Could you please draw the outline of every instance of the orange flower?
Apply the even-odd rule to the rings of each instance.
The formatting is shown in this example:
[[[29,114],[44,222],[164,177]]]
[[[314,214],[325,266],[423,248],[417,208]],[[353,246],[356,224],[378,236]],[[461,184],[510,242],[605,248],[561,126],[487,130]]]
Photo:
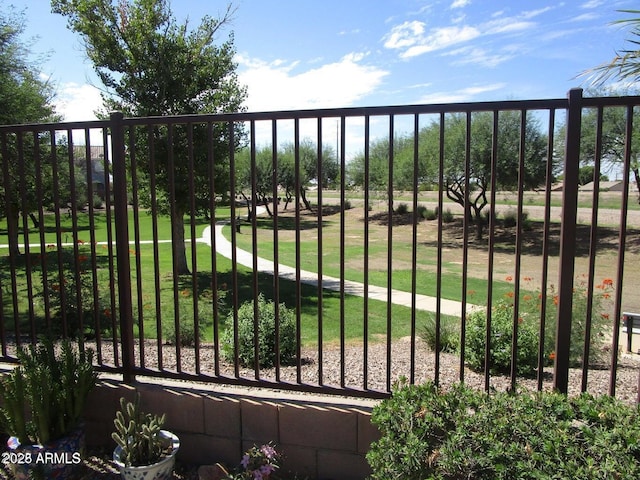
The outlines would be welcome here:
[[[508,292],[505,296],[509,298],[513,298],[515,294],[513,293],[515,292]]]
[[[60,291],[60,285],[58,284],[53,284],[51,287],[52,290],[56,291]]]
[[[604,299],[608,299],[610,298],[610,294],[608,293],[604,293],[603,296]]]
[[[529,294],[525,295],[524,294],[523,299],[524,301],[528,301],[532,300],[532,299],[531,295],[527,295]]]
[[[111,310],[109,308],[105,308],[103,313],[106,317],[110,317],[111,315]]]
[[[467,293],[470,297],[471,296],[475,295],[476,291],[472,289],[470,291],[469,289]]]
[[[80,262],[84,262],[88,260],[88,257],[85,255],[79,255],[78,257],[78,261]]]
[[[514,279],[513,278],[510,274],[509,276],[506,276],[505,280],[509,282],[510,282]]]
[[[554,305],[558,306],[559,300],[558,295],[554,295],[553,300]]]
[[[190,294],[189,290],[186,289],[181,292],[182,296],[186,297],[190,295]]]
[[[603,313],[602,315],[601,313],[602,318],[606,319],[607,321],[610,317],[608,313]]]
[[[524,320],[522,319],[524,318],[520,317],[518,319],[518,324],[522,324]]]
[[[556,357],[556,353],[555,352],[551,352],[549,355],[549,359],[551,360],[555,360]]]
[[[523,277],[523,280],[527,282],[529,282],[533,280],[532,277],[528,276],[524,276],[526,277]]]
[[[610,278],[605,278],[602,283],[605,286],[613,286],[613,280]]]

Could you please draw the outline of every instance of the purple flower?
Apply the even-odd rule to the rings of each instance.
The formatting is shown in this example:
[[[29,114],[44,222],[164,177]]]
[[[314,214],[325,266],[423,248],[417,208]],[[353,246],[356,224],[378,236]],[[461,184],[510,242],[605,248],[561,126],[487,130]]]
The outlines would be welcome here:
[[[277,452],[276,451],[272,446],[268,445],[264,445],[261,447],[261,451],[265,456],[266,458],[270,460],[276,457],[277,456]]]
[[[245,454],[242,459],[241,462],[241,466],[246,469],[248,467],[250,460],[250,456],[247,454]]]

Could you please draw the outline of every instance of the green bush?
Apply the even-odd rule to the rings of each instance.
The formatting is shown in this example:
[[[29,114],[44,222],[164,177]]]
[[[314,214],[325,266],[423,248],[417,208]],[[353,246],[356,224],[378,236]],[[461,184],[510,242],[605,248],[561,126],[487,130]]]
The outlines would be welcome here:
[[[441,316],[440,327],[440,351],[449,352],[456,352],[458,348],[460,331],[456,323],[451,317]],[[420,337],[429,347],[432,351],[436,351],[436,319],[435,314],[429,312],[427,319],[419,332]]]
[[[595,398],[586,394],[570,399],[563,395],[552,393],[500,393],[486,394],[458,384],[446,392],[430,383],[419,386],[409,386],[403,381],[394,387],[393,395],[374,408],[372,421],[381,432],[381,438],[373,443],[366,457],[373,471],[372,480],[401,479],[405,480],[440,479],[527,479],[560,478],[601,479],[605,478],[636,479],[640,474],[640,409],[626,405],[608,396]]]
[[[408,213],[409,211],[409,209],[408,204],[404,203],[399,203],[396,209],[396,214],[400,215],[404,215]]]
[[[588,310],[591,309],[589,364],[601,365],[608,359],[607,344],[607,333],[611,330],[612,324],[609,313],[614,288],[612,279],[605,278],[600,284],[595,285],[591,305],[588,304],[588,284],[585,278],[579,278],[574,282],[573,297],[573,304],[569,360],[572,367],[583,366],[584,344],[586,334]],[[518,320],[518,337],[517,374],[530,377],[536,373],[540,338],[540,317],[542,294],[521,293]],[[510,292],[494,306],[492,311],[491,340],[492,338],[490,364],[492,373],[510,373],[512,335],[513,331],[513,292]],[[486,311],[479,310],[469,315],[467,322],[466,351],[466,359],[471,369],[484,370],[485,341],[486,337]],[[546,296],[546,310],[544,340],[544,365],[549,365],[555,356],[556,323],[558,296],[555,288],[551,286]],[[524,276],[524,287],[531,286],[533,278]],[[506,281],[513,281],[512,277],[508,276]]]
[[[492,309],[491,324],[491,344],[489,364],[491,373],[498,374],[509,374],[511,369],[514,311],[512,303],[507,301],[501,301]],[[531,376],[535,374],[538,362],[539,324],[535,316],[520,312],[518,319],[517,354],[517,374],[523,376]],[[486,310],[476,310],[468,316],[467,325],[466,348],[466,360],[471,368],[477,370],[484,370],[485,362],[486,329],[487,321]]]
[[[194,324],[194,317],[193,308],[191,304],[190,308],[180,306],[179,321],[179,340],[180,346],[187,347],[193,347],[196,343],[196,337],[199,341],[203,339],[206,320],[202,314],[199,315],[197,333]],[[174,318],[172,316],[164,319],[162,327],[164,337],[167,342],[175,345],[177,340]]]
[[[418,212],[420,217],[430,221],[431,220],[435,220],[437,217],[437,210],[430,209],[426,207],[422,206],[420,206]]]
[[[505,227],[515,227],[517,224],[518,214],[518,210],[510,207],[503,214],[504,218],[503,223]],[[523,211],[521,217],[523,230],[531,230],[531,222],[528,217],[528,212]]]
[[[450,223],[454,221],[454,216],[450,209],[446,209],[442,214],[442,219],[443,223]]]
[[[259,365],[263,368],[268,368],[274,366],[276,362],[276,330],[274,301],[266,301],[261,293],[258,298],[258,332],[257,330]],[[246,301],[238,310],[238,355],[241,365],[248,367],[254,367],[254,306],[253,301]],[[288,364],[296,359],[296,329],[293,311],[289,310],[283,303],[279,305],[279,330],[280,364]],[[222,342],[224,357],[228,360],[234,360],[233,313],[229,314],[228,321],[229,326],[224,332]]]

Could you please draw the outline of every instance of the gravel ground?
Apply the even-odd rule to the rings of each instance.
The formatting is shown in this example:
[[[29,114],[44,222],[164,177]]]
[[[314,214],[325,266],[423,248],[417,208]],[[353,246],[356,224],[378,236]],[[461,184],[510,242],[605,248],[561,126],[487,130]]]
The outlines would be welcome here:
[[[631,404],[636,401],[640,366],[640,355],[624,354],[619,357],[616,384],[616,397]],[[387,391],[387,350],[384,341],[368,344],[367,387],[372,390]],[[364,382],[364,353],[362,345],[348,344],[345,349],[345,386],[362,390]],[[392,343],[390,378],[392,383],[402,376],[410,377],[411,370],[411,340],[407,337]],[[435,378],[435,355],[418,337],[415,348],[415,383],[421,383]],[[326,345],[323,349],[322,371],[324,385],[341,385],[340,357],[342,352],[337,345]],[[439,379],[441,385],[446,386],[458,382],[460,377],[460,361],[458,355],[443,353],[440,357]],[[610,371],[607,365],[592,366],[588,373],[588,392],[597,395],[609,393]],[[304,348],[302,352],[301,383],[318,384],[318,348]],[[202,373],[214,375],[214,350],[212,345],[203,345],[200,350],[200,368]],[[181,368],[183,372],[195,372],[195,357],[193,348],[183,347],[180,352]],[[464,373],[464,382],[475,388],[484,389],[485,381],[484,374],[475,372],[465,366]],[[164,369],[172,371],[176,368],[176,347],[171,345],[163,345],[162,352]],[[582,369],[570,369],[569,395],[580,394]],[[145,361],[147,365],[157,366],[157,344],[150,340],[145,342]],[[499,391],[509,389],[510,378],[503,376],[491,376],[490,386]],[[281,367],[280,376],[283,381],[297,382],[297,366]],[[113,363],[112,344],[103,342],[102,347],[103,363]],[[522,388],[537,390],[537,379],[519,379],[518,383]],[[545,390],[552,390],[552,367],[545,370],[543,386]],[[234,376],[233,365],[221,361],[221,375]],[[260,372],[261,378],[275,381],[275,369],[265,369]],[[254,370],[242,368],[239,376],[254,379]],[[138,349],[136,349],[136,362],[139,362]]]

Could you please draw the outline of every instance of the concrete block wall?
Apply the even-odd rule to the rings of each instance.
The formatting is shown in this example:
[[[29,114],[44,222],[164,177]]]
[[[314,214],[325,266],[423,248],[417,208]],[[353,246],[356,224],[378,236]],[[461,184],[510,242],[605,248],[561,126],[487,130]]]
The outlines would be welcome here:
[[[273,442],[284,456],[283,470],[296,473],[302,478],[325,480],[358,480],[366,478],[370,473],[365,457],[371,443],[379,437],[378,430],[370,423],[370,413],[376,401],[306,395],[195,384],[162,380],[137,381],[134,385],[125,385],[116,380],[102,379],[91,395],[86,409],[87,443],[91,446],[113,447],[111,435],[115,413],[119,407],[120,396],[133,400],[136,390],[141,393],[141,401],[144,411],[167,415],[165,428],[177,434],[181,441],[179,458],[186,462],[198,464],[214,464],[219,462],[229,466],[237,466],[244,451],[252,446]]]

